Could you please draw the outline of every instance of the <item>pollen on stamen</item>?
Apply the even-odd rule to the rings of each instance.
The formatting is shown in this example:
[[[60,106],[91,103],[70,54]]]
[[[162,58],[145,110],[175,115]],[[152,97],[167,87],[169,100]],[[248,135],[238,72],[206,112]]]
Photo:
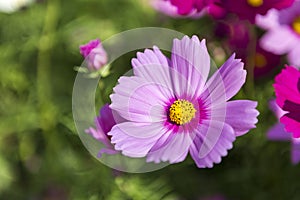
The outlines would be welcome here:
[[[257,7],[261,7],[259,6],[263,5],[264,1],[263,3],[263,0],[247,0],[247,2],[250,6]]]
[[[190,102],[186,100],[180,99],[179,99],[175,101],[174,102],[170,107],[169,110],[169,117],[170,121],[178,125],[183,125],[190,122],[195,116],[196,110],[194,107],[194,105]]]
[[[300,16],[296,18],[293,22],[292,26],[294,31],[298,34],[300,34]]]

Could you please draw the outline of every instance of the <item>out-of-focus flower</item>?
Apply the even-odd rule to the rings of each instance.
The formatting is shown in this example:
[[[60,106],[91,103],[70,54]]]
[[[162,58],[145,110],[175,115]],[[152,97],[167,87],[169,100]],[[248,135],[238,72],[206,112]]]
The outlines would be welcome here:
[[[220,0],[222,1],[222,5],[228,12],[235,13],[239,18],[244,20],[248,20],[252,23],[253,23],[255,22],[255,18],[257,14],[265,15],[269,9],[270,10],[271,8],[282,9],[291,6],[294,1],[295,0],[237,0]]]
[[[112,110],[110,109],[108,104],[106,104],[100,109],[99,116],[96,117],[94,121],[96,128],[91,127],[85,131],[87,133],[91,135],[96,139],[102,143],[105,147],[99,150],[98,157],[101,157],[103,153],[110,154],[114,154],[118,153],[114,148],[112,144],[111,143],[110,138],[107,134],[112,128],[116,123],[116,120],[117,114],[113,114]],[[117,121],[120,119],[118,117]]]
[[[151,0],[151,3],[154,8],[159,11],[163,13],[172,17],[188,17],[197,18],[203,16],[204,12],[204,0],[188,0],[184,1],[178,0]]]
[[[300,137],[300,72],[295,68],[290,66],[286,66],[279,75],[276,76],[274,85],[276,97],[276,101],[280,108],[287,112],[280,118],[280,122],[285,125],[285,130],[293,134],[293,137],[298,138]]]
[[[224,47],[225,47],[229,48],[230,52],[235,52],[237,56],[237,57],[241,58],[244,62],[246,57],[247,57],[248,53],[247,51],[250,40],[250,36],[249,29],[246,23],[243,21],[238,20],[234,19],[228,19],[218,23],[217,24],[215,32],[216,36],[221,38],[224,42]]]
[[[222,0],[184,0],[186,1],[178,0],[152,0],[151,2],[154,8],[163,13],[170,16],[175,17],[186,17],[197,18],[202,16],[207,13],[216,18],[220,18],[224,16],[225,16],[226,12],[224,8],[220,5],[220,1]]]
[[[156,163],[168,161],[174,163],[183,161],[189,152],[199,168],[212,167],[214,163],[220,163],[222,157],[227,155],[227,151],[232,148],[234,140],[239,136],[246,134],[250,129],[254,128],[257,121],[258,112],[255,108],[258,104],[253,101],[243,100],[229,101],[240,89],[245,82],[246,72],[243,68],[243,64],[233,54],[208,81],[210,66],[210,59],[204,39],[200,42],[197,36],[190,38],[186,36],[181,40],[174,39],[171,60],[164,56],[156,46],[151,50],[147,49],[144,53],[138,53],[136,58],[132,60],[134,76],[128,77],[121,77],[111,96],[112,102],[110,106],[113,110],[117,111],[120,116],[128,121],[116,124],[108,134],[112,136],[111,140],[115,145],[115,149],[121,151],[124,155],[132,157],[147,157],[147,161]]]
[[[255,64],[254,71],[255,78],[258,78],[267,74],[273,69],[280,64],[281,57],[270,52],[268,52],[261,48],[257,42],[256,47],[255,55],[251,57],[248,56],[250,55],[249,51],[253,51],[254,45],[250,41],[250,37],[249,26],[244,21],[232,20],[228,20],[218,23],[215,32],[217,36],[224,39],[224,46],[228,47],[231,52],[235,52],[237,56],[241,58],[244,63],[250,60],[248,59],[253,59]]]
[[[34,0],[0,0],[0,12],[11,13],[16,11],[34,2]]]
[[[88,69],[92,71],[98,70],[100,69],[107,64],[108,59],[107,54],[102,45],[99,39],[95,39],[97,40],[93,40],[86,44],[80,46],[80,52],[84,57],[86,60]]]
[[[267,138],[270,140],[279,141],[291,141],[291,160],[293,164],[298,164],[300,161],[300,139],[292,137],[292,134],[286,131],[283,124],[279,122],[269,130],[267,134]],[[271,100],[269,104],[270,108],[274,113],[277,118],[279,119],[287,113],[285,112],[277,105],[275,100]]]
[[[266,50],[278,55],[288,54],[288,60],[290,64],[300,68],[300,6],[300,1],[298,0],[289,8],[280,11],[273,9],[268,12],[266,16],[257,16],[257,25],[269,31],[261,38],[260,43],[262,47]]]
[[[261,48],[259,44],[257,42],[255,56],[254,55],[255,62],[254,73],[254,77],[257,78],[262,77],[266,75],[270,72],[275,68],[279,66],[281,61],[281,56],[276,55]]]

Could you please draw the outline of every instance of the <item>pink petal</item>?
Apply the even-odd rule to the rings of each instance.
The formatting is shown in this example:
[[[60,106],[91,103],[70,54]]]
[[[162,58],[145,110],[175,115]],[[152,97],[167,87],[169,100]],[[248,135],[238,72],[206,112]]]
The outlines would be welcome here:
[[[268,29],[277,28],[279,26],[280,26],[278,18],[278,10],[274,9],[270,9],[267,13],[267,14],[263,16],[258,14],[257,16],[256,14],[256,24],[260,27],[264,29]]]
[[[174,98],[172,91],[168,88],[164,87],[157,83],[152,82],[148,82],[139,77],[133,76],[135,77],[122,77],[119,79],[119,83],[114,89],[115,94],[110,95],[112,102],[110,107],[118,112],[120,116],[130,121],[141,122],[153,122],[164,121],[166,118],[165,107],[171,98]]]
[[[246,79],[246,72],[243,68],[243,64],[239,59],[235,59],[235,55],[233,54],[213,75],[208,81],[205,87],[206,88],[205,92],[201,95],[201,99],[205,101],[209,101],[213,102],[213,104],[223,103],[231,98],[240,90]]]
[[[208,122],[201,124],[190,148],[190,153],[196,164],[200,168],[212,168],[214,163],[221,163],[221,157],[227,155],[227,151],[233,147],[233,143],[235,139],[234,131],[231,126],[225,123],[217,122],[219,121],[215,121],[210,123]]]
[[[257,102],[245,100],[238,100],[234,101],[229,101],[227,104],[226,116],[226,120],[225,122],[231,126],[234,130],[236,136],[240,136],[245,134],[246,133],[251,129],[256,127],[255,125],[258,121],[257,117],[260,113],[255,109],[257,106]]]
[[[204,39],[200,44],[198,37],[194,36],[190,39],[190,38],[186,36],[181,40],[175,39],[173,43],[172,54],[171,63],[172,61],[172,67],[178,72],[182,75],[189,84],[185,84],[185,89],[183,85],[178,90],[184,91],[190,96],[197,96],[201,93],[208,76],[210,69],[210,57],[207,51]],[[175,77],[174,79],[179,79]]]
[[[158,83],[168,88],[172,88],[172,84],[171,79],[169,64],[169,59],[163,55],[161,51],[155,46],[154,45],[153,50],[154,51],[147,49],[142,53],[138,52],[137,54],[137,58],[132,59],[131,63],[132,63],[134,74],[135,75],[142,78],[147,81],[152,82]]]
[[[290,29],[289,27],[284,26],[280,26],[280,28],[275,28],[270,30],[261,38],[260,42],[260,46],[264,49],[275,54],[280,55],[287,53],[294,48],[294,46],[297,42],[299,40],[295,35]]]
[[[153,148],[147,156],[147,162],[154,162],[156,163],[169,161],[171,163],[177,163],[183,161],[186,157],[189,150],[189,148],[192,142],[192,140],[189,135],[190,134],[185,132],[181,133],[175,134],[170,130],[169,132],[164,134],[168,136],[169,137],[162,136],[164,140],[164,145],[162,145],[158,148]]]
[[[142,124],[130,122],[123,122],[125,123],[118,124],[112,128],[112,130],[107,134],[112,136],[111,141],[115,145],[115,149],[121,151],[124,155],[132,157],[143,157],[147,155],[150,150],[161,136],[167,132],[167,131],[161,123]]]

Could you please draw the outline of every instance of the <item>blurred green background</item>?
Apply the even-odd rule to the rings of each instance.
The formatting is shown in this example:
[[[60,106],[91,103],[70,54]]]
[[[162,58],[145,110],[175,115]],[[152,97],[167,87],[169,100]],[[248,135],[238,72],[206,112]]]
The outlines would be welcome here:
[[[101,163],[91,156],[82,144],[76,132],[72,117],[72,89],[76,74],[73,68],[80,65],[83,59],[79,53],[79,45],[97,37],[103,40],[115,34],[129,29],[148,26],[163,27],[179,31],[189,35],[195,34],[207,38],[211,54],[220,44],[212,36],[214,22],[206,17],[200,20],[172,19],[157,13],[143,0],[41,0],[12,13],[0,13],[0,191],[0,199],[43,199],[47,200],[74,199],[93,199],[199,199],[216,195],[220,195],[227,199],[300,199],[300,168],[290,164],[290,143],[270,142],[266,140],[266,131],[277,121],[267,106],[269,98],[273,96],[272,76],[255,83],[253,94],[249,95],[245,89],[237,97],[248,98],[252,96],[259,101],[260,121],[256,129],[236,141],[233,148],[220,164],[211,169],[198,169],[190,157],[182,163],[169,166],[158,171],[142,174],[131,174],[114,171]],[[113,68],[115,72],[120,74],[130,69],[130,56],[125,57],[114,64]],[[105,86],[108,88],[103,96],[110,94],[113,84]]]

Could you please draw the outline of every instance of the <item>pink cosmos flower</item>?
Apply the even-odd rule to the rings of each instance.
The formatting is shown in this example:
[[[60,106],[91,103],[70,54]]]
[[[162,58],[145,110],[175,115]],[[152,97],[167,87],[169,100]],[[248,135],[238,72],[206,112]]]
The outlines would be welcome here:
[[[269,140],[280,141],[291,141],[291,160],[293,164],[298,164],[300,161],[300,139],[292,137],[292,134],[290,133],[285,131],[284,124],[283,124],[279,122],[280,123],[278,123],[268,131],[267,136]],[[279,119],[287,113],[285,112],[277,105],[275,100],[273,100],[269,102],[270,108],[274,113],[278,119]]]
[[[87,62],[87,65],[88,69],[92,71],[101,69],[101,68],[107,64],[108,60],[107,54],[102,45],[99,39],[95,39],[97,40],[93,40],[86,44],[80,46],[80,53],[83,55]]]
[[[114,148],[110,141],[110,137],[107,134],[116,123],[116,114],[113,114],[112,110],[110,109],[108,104],[105,104],[100,110],[99,114],[100,115],[95,118],[94,124],[95,122],[96,129],[91,127],[85,131],[87,133],[91,135],[96,139],[102,143],[105,147],[100,150],[98,154],[99,159],[101,157],[103,153],[110,154],[115,154],[119,152],[115,150],[114,149]]]
[[[265,15],[269,9],[273,8],[280,9],[286,8],[290,6],[291,6],[294,1],[295,0],[221,0],[222,2],[223,7],[229,12],[230,12],[234,13],[238,15],[240,19],[247,20],[248,20],[252,23],[256,22],[255,21],[255,18],[257,14]]]
[[[169,60],[156,46],[151,50],[147,49],[144,53],[138,53],[136,58],[132,60],[134,76],[129,77],[121,77],[118,84],[114,89],[114,94],[110,95],[112,102],[110,107],[126,120],[126,122],[116,124],[108,134],[112,136],[111,140],[117,150],[121,151],[124,155],[132,157],[147,157],[147,161],[157,163],[167,161],[171,163],[183,162],[189,152],[199,168],[212,167],[214,163],[220,163],[222,157],[227,155],[227,151],[231,149],[236,138],[247,133],[250,129],[254,128],[257,121],[258,111],[254,108],[258,105],[255,101],[241,100],[229,101],[240,89],[245,82],[246,72],[243,68],[243,64],[233,55],[208,79],[210,68],[210,59],[204,39],[200,42],[197,36],[190,38],[186,36],[182,40],[174,39],[171,58]]]
[[[159,11],[163,13],[172,17],[185,17],[198,18],[202,16],[206,13],[207,13],[214,17],[219,18],[220,18],[226,15],[225,9],[222,8],[219,4],[221,0],[184,0],[186,1],[178,0],[152,0],[151,2],[154,8]]]
[[[292,133],[293,137],[298,138],[300,137],[300,71],[290,66],[286,66],[279,75],[276,76],[274,85],[276,97],[276,101],[280,108],[287,112],[280,118],[280,122],[284,124],[286,131]]]
[[[296,0],[292,6],[286,9],[280,11],[273,9],[268,12],[266,16],[257,16],[256,21],[257,25],[267,30],[267,33],[261,38],[260,43],[264,49],[273,53],[279,55],[287,54],[289,63],[294,66],[300,67],[300,6],[300,0]]]

